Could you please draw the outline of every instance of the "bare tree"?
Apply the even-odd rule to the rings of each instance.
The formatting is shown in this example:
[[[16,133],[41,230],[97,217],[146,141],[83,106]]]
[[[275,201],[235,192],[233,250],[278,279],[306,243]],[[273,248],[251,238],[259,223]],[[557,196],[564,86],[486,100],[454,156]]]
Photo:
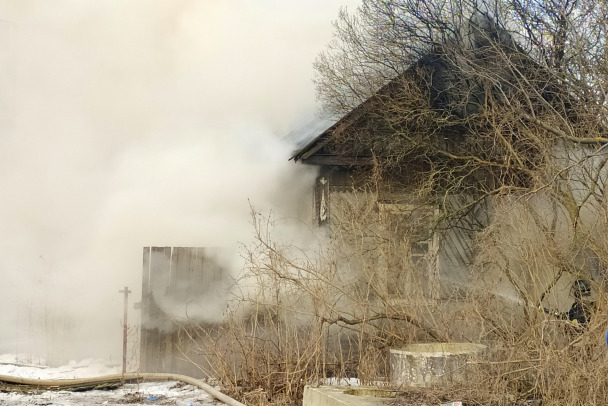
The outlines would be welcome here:
[[[377,382],[386,378],[386,348],[416,341],[493,340],[491,360],[481,364],[477,375],[461,386],[442,388],[448,396],[482,404],[517,404],[533,397],[543,397],[543,403],[606,404],[606,364],[599,346],[608,318],[600,313],[591,320],[588,330],[574,338],[565,333],[563,321],[550,319],[539,307],[563,305],[569,280],[589,274],[590,255],[598,273],[608,261],[608,247],[604,237],[608,222],[604,189],[607,180],[606,121],[606,3],[589,1],[491,0],[365,0],[356,12],[342,11],[335,25],[335,40],[316,62],[318,92],[328,114],[349,119],[349,130],[334,133],[330,147],[338,153],[368,155],[374,160],[368,183],[331,199],[332,239],[314,254],[274,240],[271,225],[254,212],[255,244],[244,249],[247,265],[240,286],[256,285],[257,289],[238,291],[218,340],[207,345],[224,384],[246,392],[242,396],[263,405],[269,397],[288,404],[301,395],[304,385],[356,374],[364,381]],[[430,239],[412,219],[433,223],[435,231],[466,230],[478,253],[469,263],[477,291],[436,292],[434,275],[422,275],[421,267],[437,259],[437,251],[428,250],[417,258],[414,249]],[[413,207],[391,204],[390,196],[401,196],[406,189]],[[432,217],[424,215],[423,207],[438,208]],[[428,404],[445,400],[440,394]]]
[[[563,355],[580,344],[588,347],[559,368],[562,379],[584,369],[580,363],[593,361],[598,352],[591,347],[606,320],[599,315],[593,327],[559,345],[553,339],[561,334],[551,330],[542,306],[569,306],[569,284],[576,278],[589,278],[602,298],[607,257],[605,239],[607,212],[605,189],[608,180],[607,113],[606,99],[608,6],[605,2],[520,0],[434,0],[424,1],[392,0],[365,0],[355,12],[343,10],[335,24],[335,40],[315,62],[317,91],[327,114],[348,119],[350,129],[329,134],[329,149],[345,155],[370,155],[387,189],[406,191],[439,208],[435,229],[446,233],[459,227],[473,232],[471,243],[477,255],[471,261],[475,314],[465,317],[508,349],[515,345],[535,349],[524,356],[525,364],[512,364],[520,380],[533,383],[530,392],[542,393],[545,399],[560,399],[565,385],[546,382],[554,371],[545,363],[556,358],[546,349],[560,347]],[[514,319],[505,318],[505,309],[518,309]],[[438,304],[436,314],[446,314]],[[578,393],[581,398],[590,399],[588,394]],[[488,215],[481,220],[480,209]]]
[[[605,186],[608,179],[608,155],[606,86],[608,69],[606,41],[608,4],[584,0],[547,1],[535,0],[365,0],[355,12],[342,11],[335,25],[335,40],[316,61],[318,95],[328,113],[352,118],[349,130],[336,132],[330,144],[336,153],[372,155],[385,183],[384,188],[407,190],[439,208],[435,229],[445,231],[460,228],[478,233],[489,225],[488,206],[499,207],[504,203],[526,209],[538,235],[546,236],[545,244],[557,263],[554,277],[543,278],[543,292],[529,296],[521,283],[510,277],[514,289],[524,302],[539,304],[562,275],[576,273],[565,252],[590,252],[602,264],[603,247],[600,238],[606,227],[596,220],[606,216]],[[604,266],[595,265],[593,271],[601,282]],[[558,222],[568,222],[558,235]],[[509,275],[507,260],[501,270]],[[563,239],[568,239],[570,247],[564,250]],[[490,234],[478,234],[478,242]],[[545,218],[561,219],[546,224]]]
[[[606,96],[607,63],[606,52],[607,5],[603,2],[581,1],[495,0],[365,0],[355,12],[342,11],[335,25],[335,39],[315,63],[318,95],[327,113],[334,116],[351,115],[354,123],[348,131],[342,131],[332,139],[332,147],[339,153],[372,154],[392,185],[399,184],[401,172],[416,173],[416,189],[438,203],[443,211],[442,226],[452,227],[488,197],[515,193],[522,195],[543,191],[552,195],[569,213],[572,224],[576,224],[582,207],[591,201],[602,202],[605,178],[607,113]],[[472,197],[467,205],[451,205],[452,196],[465,195]]]

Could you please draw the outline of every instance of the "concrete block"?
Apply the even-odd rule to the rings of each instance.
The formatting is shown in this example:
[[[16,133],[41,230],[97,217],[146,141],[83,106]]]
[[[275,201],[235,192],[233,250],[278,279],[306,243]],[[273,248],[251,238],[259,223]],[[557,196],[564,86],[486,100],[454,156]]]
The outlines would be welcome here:
[[[465,343],[421,343],[413,344],[400,348],[391,349],[389,359],[391,374],[391,384],[397,387],[430,387],[434,385],[464,381],[467,371],[466,367],[468,359],[482,354],[487,347],[481,344]]]
[[[306,386],[304,391],[303,406],[381,406],[390,405],[394,398],[402,392],[374,387],[349,387],[327,386],[316,387]]]

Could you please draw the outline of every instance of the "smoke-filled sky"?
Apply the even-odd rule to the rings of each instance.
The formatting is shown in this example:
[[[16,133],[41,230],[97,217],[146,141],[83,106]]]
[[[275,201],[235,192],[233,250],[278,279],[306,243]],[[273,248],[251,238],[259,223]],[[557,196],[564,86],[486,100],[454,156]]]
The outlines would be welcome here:
[[[45,351],[49,335],[82,355],[120,358],[122,297],[117,291],[127,284],[134,292],[131,302],[140,300],[142,246],[233,246],[250,238],[249,202],[263,209],[292,207],[310,187],[311,173],[287,160],[292,147],[279,139],[309,120],[315,112],[312,62],[331,38],[331,23],[341,6],[356,7],[356,0],[0,0],[0,214],[1,234],[0,353],[26,350],[26,341]]]

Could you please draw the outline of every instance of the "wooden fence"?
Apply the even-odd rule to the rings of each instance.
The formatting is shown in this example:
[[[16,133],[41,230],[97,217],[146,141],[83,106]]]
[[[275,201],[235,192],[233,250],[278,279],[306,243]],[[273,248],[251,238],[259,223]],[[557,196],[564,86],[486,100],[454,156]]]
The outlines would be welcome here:
[[[142,310],[140,346],[140,371],[145,372],[159,372],[176,373],[194,376],[201,376],[206,368],[205,361],[187,333],[197,321],[189,317],[188,308],[204,301],[205,297],[218,297],[218,289],[225,289],[227,272],[216,259],[222,250],[215,248],[185,247],[143,247]],[[199,313],[205,310],[198,308]]]

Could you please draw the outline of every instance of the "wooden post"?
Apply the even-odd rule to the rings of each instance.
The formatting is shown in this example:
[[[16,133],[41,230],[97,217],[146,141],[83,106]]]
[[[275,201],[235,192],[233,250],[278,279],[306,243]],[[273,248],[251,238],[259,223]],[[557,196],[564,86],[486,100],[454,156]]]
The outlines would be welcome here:
[[[118,293],[124,293],[124,307],[123,330],[123,354],[122,373],[125,374],[126,372],[127,347],[127,322],[128,300],[128,294],[131,292],[126,285],[125,288]]]

